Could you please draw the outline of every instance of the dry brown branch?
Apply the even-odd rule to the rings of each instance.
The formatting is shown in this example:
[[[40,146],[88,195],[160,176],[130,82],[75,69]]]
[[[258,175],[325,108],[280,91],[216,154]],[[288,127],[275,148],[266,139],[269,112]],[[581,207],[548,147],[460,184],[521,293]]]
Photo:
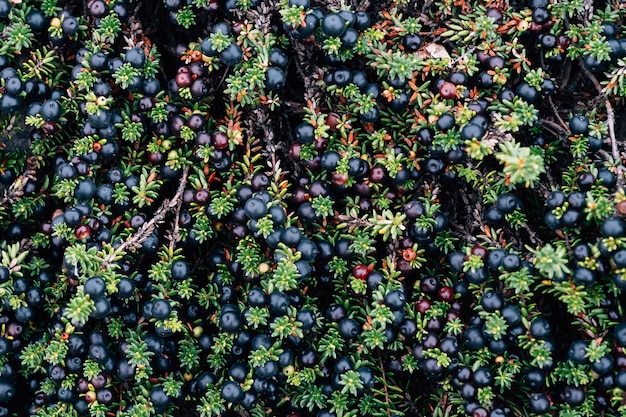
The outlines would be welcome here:
[[[189,172],[189,166],[186,166],[181,177],[177,191],[171,199],[164,200],[151,219],[142,225],[135,233],[131,235],[109,255],[104,259],[101,268],[105,268],[112,264],[118,256],[123,255],[126,251],[139,248],[145,241],[164,220],[166,214],[173,209],[177,208],[182,201],[182,197],[186,186]]]
[[[29,157],[26,162],[26,166],[24,172],[13,182],[9,188],[4,190],[3,196],[0,199],[0,207],[4,207],[8,204],[12,204],[18,200],[19,198],[23,196],[25,187],[29,181],[36,181],[36,175],[37,157]]]
[[[559,123],[563,128],[566,134],[569,134],[569,127],[564,121],[560,115],[552,99],[552,97],[548,97],[548,101],[553,112]]]
[[[609,99],[604,92],[602,86],[594,75],[586,68],[581,59],[580,65],[585,74],[594,85],[600,96],[604,101],[607,117],[607,122],[611,151],[611,156],[613,160],[617,165],[619,174],[617,178],[619,188],[623,187],[624,183],[624,175],[626,171],[625,167],[621,165],[621,157],[618,146],[615,131],[615,113],[612,105]]]

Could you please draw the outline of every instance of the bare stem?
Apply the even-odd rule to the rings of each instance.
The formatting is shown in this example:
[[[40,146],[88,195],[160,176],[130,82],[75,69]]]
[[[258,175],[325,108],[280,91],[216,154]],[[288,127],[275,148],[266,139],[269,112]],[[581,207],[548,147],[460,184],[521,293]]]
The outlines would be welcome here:
[[[600,96],[604,100],[607,116],[607,123],[611,149],[611,156],[615,163],[617,164],[619,172],[618,179],[618,186],[621,187],[623,186],[625,168],[621,164],[621,159],[617,143],[615,131],[615,113],[612,105],[609,99],[604,92],[601,85],[597,79],[584,65],[581,60],[580,64],[585,74],[594,85]]]
[[[0,207],[4,207],[8,204],[12,204],[18,200],[24,194],[24,190],[26,186],[29,181],[36,181],[36,171],[33,169],[29,169],[29,166],[35,167],[35,162],[31,163],[32,156],[27,159],[27,166],[23,174],[18,177],[11,185],[8,189],[4,191],[2,198],[0,198]]]
[[[561,117],[551,97],[548,97],[548,101],[554,114],[558,121],[561,126],[562,126],[565,133],[569,134],[569,127],[564,121]]]
[[[174,250],[176,243],[180,241],[179,224],[180,211],[181,211],[183,199],[179,198],[175,208],[174,218],[172,222],[172,230],[168,236],[170,253]]]
[[[546,119],[541,119],[540,123],[551,130],[559,136],[561,136],[565,137],[569,136],[569,131],[568,129],[564,129],[561,125]]]
[[[138,248],[153,232],[156,228],[158,224],[162,223],[167,213],[179,206],[182,202],[182,198],[187,182],[189,171],[189,166],[186,166],[181,177],[177,191],[171,200],[166,199],[157,210],[151,219],[145,223],[133,234],[129,236],[126,240],[104,259],[101,268],[107,268],[116,258],[124,253],[128,250]]]
[[[386,372],[385,374],[384,366],[380,352],[378,352],[378,356],[380,368],[382,370],[383,388],[385,396],[385,402],[388,406],[390,402],[389,395],[387,385]],[[391,416],[391,408],[387,406],[387,412],[388,416]]]

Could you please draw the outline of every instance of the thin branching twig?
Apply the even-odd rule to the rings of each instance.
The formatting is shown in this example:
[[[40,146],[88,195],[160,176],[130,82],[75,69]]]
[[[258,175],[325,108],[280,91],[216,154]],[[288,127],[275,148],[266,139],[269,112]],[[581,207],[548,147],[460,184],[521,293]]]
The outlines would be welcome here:
[[[607,121],[606,121],[608,129],[611,151],[611,156],[615,164],[616,163],[619,174],[617,179],[619,188],[622,188],[624,184],[624,176],[626,169],[621,164],[621,158],[617,142],[615,131],[615,113],[612,105],[609,99],[606,95],[601,85],[595,76],[586,68],[581,60],[580,64],[585,74],[594,85],[600,96],[604,101],[606,109]]]
[[[182,201],[182,197],[186,186],[189,172],[189,166],[186,166],[182,174],[176,194],[170,199],[164,200],[151,219],[142,225],[135,233],[131,235],[111,253],[104,259],[101,268],[106,268],[114,262],[118,256],[122,255],[128,250],[137,249],[154,231],[158,225],[162,223],[167,213],[179,206]]]

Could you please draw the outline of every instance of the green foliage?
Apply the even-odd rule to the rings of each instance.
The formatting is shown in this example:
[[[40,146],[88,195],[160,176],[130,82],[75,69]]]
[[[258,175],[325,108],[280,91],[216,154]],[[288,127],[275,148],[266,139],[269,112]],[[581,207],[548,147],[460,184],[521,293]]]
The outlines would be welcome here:
[[[541,155],[533,154],[532,149],[527,147],[522,147],[517,143],[507,141],[499,145],[501,151],[495,153],[496,158],[504,165],[503,172],[510,183],[514,185],[519,184],[523,184],[527,188],[532,186],[539,178],[540,174],[544,173],[545,169],[543,159]]]
[[[190,27],[196,23],[196,14],[191,6],[186,6],[188,7],[184,7],[177,11],[176,16],[176,20],[178,24],[186,29],[190,28]]]
[[[141,73],[138,69],[133,67],[130,63],[125,63],[119,67],[113,75],[114,80],[124,89],[127,89],[134,81],[136,77],[140,77]]]
[[[226,408],[225,401],[222,397],[220,392],[218,388],[214,386],[209,386],[207,390],[203,397],[200,398],[200,402],[196,409],[201,417],[212,417],[220,415]]]
[[[158,196],[158,191],[161,184],[161,180],[157,179],[155,167],[148,171],[144,168],[139,178],[139,185],[131,187],[134,194],[132,200],[134,204],[141,208],[142,207],[151,205]]]
[[[567,251],[562,245],[554,246],[549,243],[537,248],[536,249],[528,248],[530,252],[534,255],[533,263],[537,270],[543,275],[552,280],[562,281],[565,277],[565,274],[572,272],[568,265]]]
[[[19,401],[2,401],[11,415],[76,416],[75,403],[62,401],[59,388],[71,389],[81,400],[108,388],[115,394],[112,403],[90,401],[88,415],[132,417],[174,416],[194,408],[203,417],[237,414],[259,417],[291,412],[378,417],[424,415],[456,417],[467,414],[454,369],[488,369],[492,380],[479,386],[473,400],[492,414],[530,415],[527,373],[537,368],[547,375],[545,390],[553,399],[549,413],[570,416],[595,416],[603,396],[606,416],[626,415],[622,389],[602,387],[606,380],[591,370],[622,354],[623,325],[625,180],[621,131],[626,61],[622,57],[625,9],[614,2],[548,1],[546,23],[532,21],[545,10],[518,1],[507,4],[470,0],[382,4],[315,3],[315,9],[289,0],[228,2],[193,0],[177,8],[138,2],[70,2],[13,0],[0,18],[0,183],[0,292],[3,302],[0,348],[9,343],[0,365],[17,369],[19,379],[3,374],[1,383],[25,380],[39,385],[36,393],[19,392]],[[91,346],[99,337],[115,361],[127,360],[135,375],[125,378]],[[223,399],[224,383],[235,379],[253,406]],[[568,359],[568,341],[581,339],[586,343],[583,365]],[[244,208],[250,197],[261,199],[272,213],[256,218]],[[586,398],[574,407],[561,391],[567,386],[580,387]],[[81,368],[57,379],[55,371],[81,355]],[[152,397],[161,387],[171,402],[164,408]],[[240,379],[229,371],[236,362],[250,367]],[[158,311],[154,300],[166,300],[172,310]],[[94,275],[103,278],[104,288],[87,283]],[[85,354],[73,352],[82,339],[88,341]],[[276,394],[263,392],[258,381],[266,381]],[[85,9],[105,5],[100,17]],[[503,192],[518,200],[508,207]],[[47,18],[37,27],[38,10]],[[294,225],[298,234],[283,232]]]
[[[407,216],[402,213],[394,213],[389,210],[383,210],[381,214],[374,212],[370,221],[372,222],[372,228],[371,235],[382,235],[383,240],[387,240],[390,238],[396,240],[405,229],[406,227],[403,222]]]
[[[74,325],[81,325],[86,323],[90,317],[91,313],[95,311],[95,306],[93,300],[86,294],[79,292],[73,296],[67,304],[64,316]]]

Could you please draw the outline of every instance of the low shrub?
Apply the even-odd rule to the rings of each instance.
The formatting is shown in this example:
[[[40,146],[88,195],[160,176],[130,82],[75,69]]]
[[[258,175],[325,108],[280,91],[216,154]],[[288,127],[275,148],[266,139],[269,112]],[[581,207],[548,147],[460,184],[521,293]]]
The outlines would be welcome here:
[[[623,105],[626,46],[623,35],[624,5],[617,1],[465,0],[353,2],[294,0],[203,0],[148,2],[117,0],[0,0],[0,130],[2,134],[0,220],[0,416],[288,416],[292,417],[411,416],[626,416],[626,322],[623,304],[626,287],[626,212]]]

